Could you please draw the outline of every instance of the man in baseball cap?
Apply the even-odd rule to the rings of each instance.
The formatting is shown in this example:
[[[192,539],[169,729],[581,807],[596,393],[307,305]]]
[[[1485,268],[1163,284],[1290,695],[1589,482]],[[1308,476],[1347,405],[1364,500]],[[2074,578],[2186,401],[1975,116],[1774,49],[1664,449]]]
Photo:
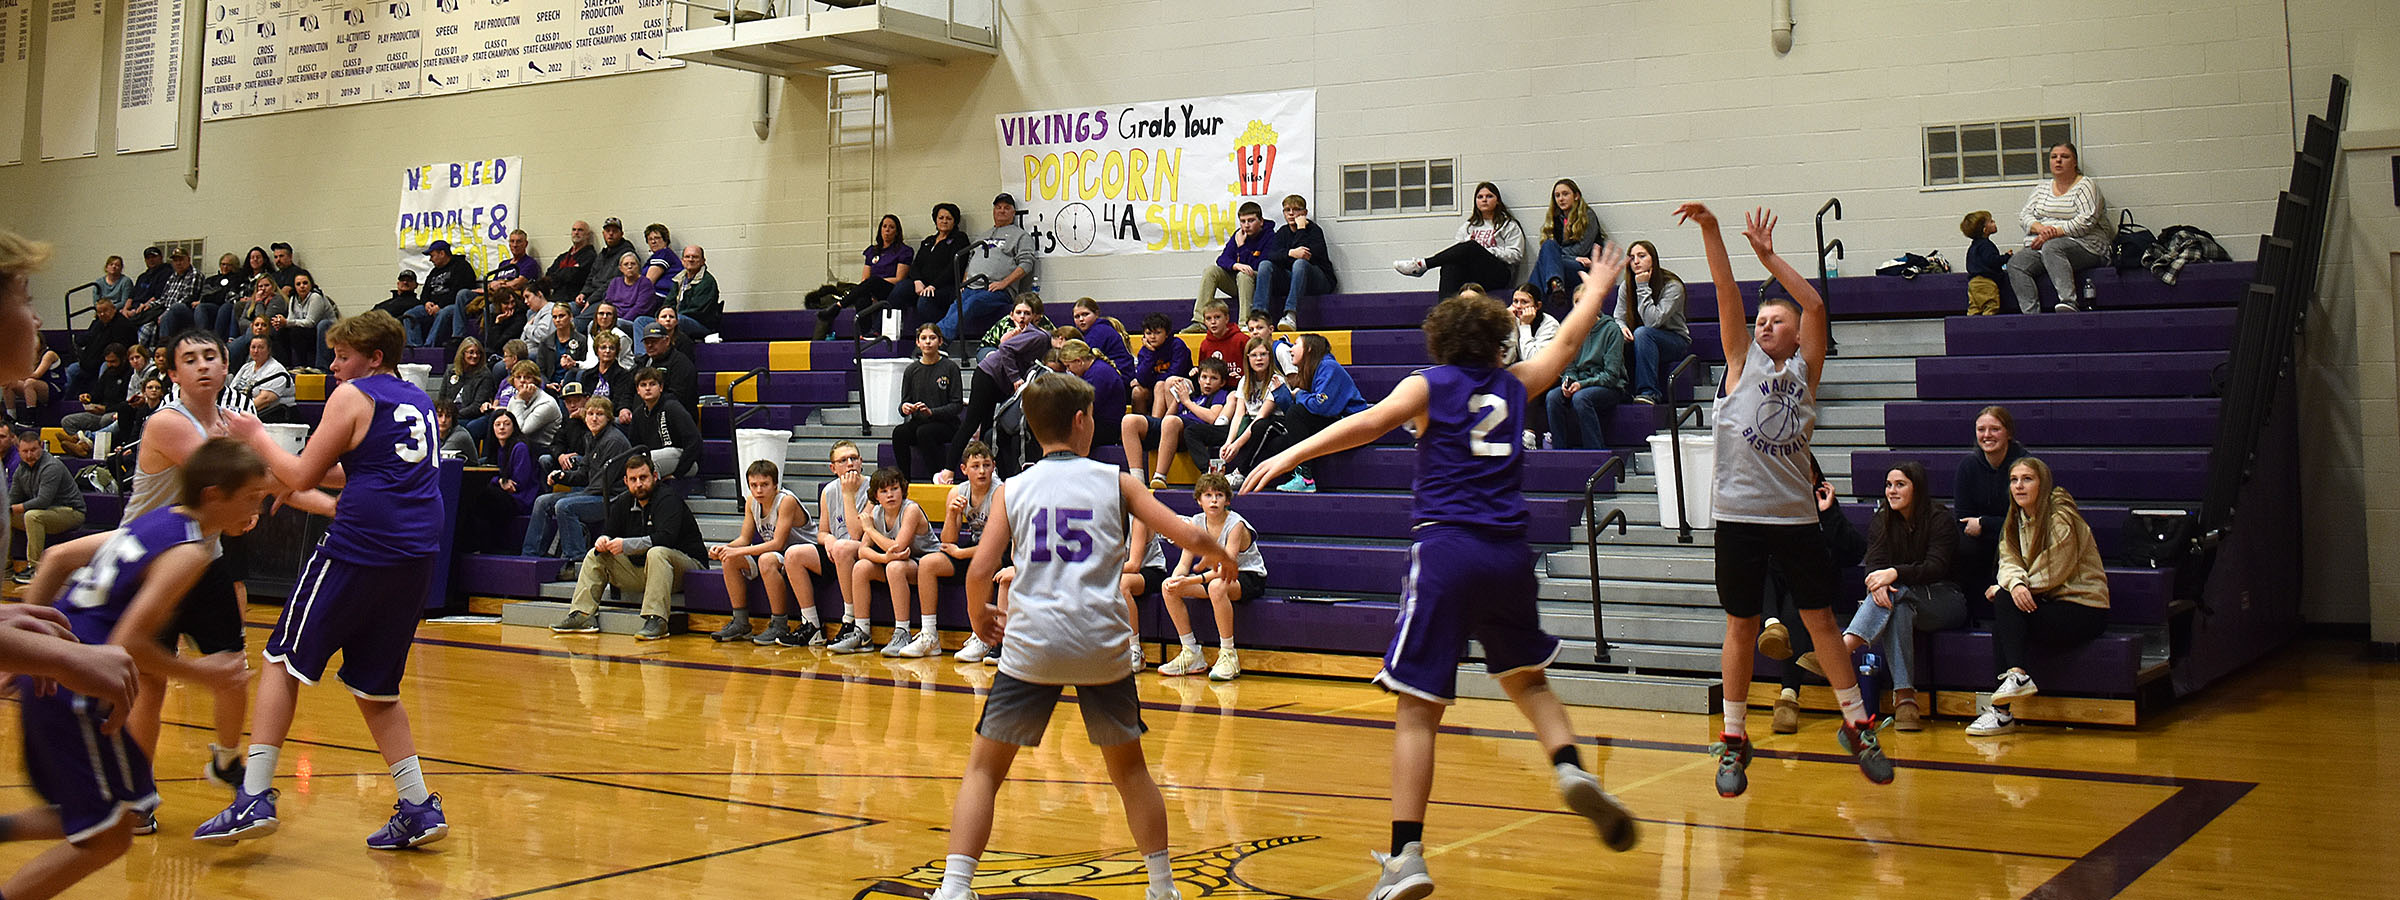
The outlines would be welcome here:
[[[662,384],[668,394],[688,408],[695,408],[700,396],[696,366],[692,360],[676,346],[677,335],[675,330],[665,325],[653,322],[644,329],[642,336],[645,359],[644,366],[659,370],[662,374]]]

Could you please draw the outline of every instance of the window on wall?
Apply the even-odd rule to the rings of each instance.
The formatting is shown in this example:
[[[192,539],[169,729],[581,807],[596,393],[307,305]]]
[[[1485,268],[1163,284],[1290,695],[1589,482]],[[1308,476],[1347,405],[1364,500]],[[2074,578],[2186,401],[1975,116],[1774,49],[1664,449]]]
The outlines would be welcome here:
[[[187,252],[194,263],[195,270],[205,273],[215,273],[215,262],[211,260],[204,260],[204,238],[180,238],[178,239],[162,239],[148,246],[158,246],[169,259],[178,248]]]
[[[1347,164],[1342,168],[1342,211],[1345,216],[1395,215],[1452,211],[1456,209],[1455,158]]]
[[[1932,126],[1924,129],[1924,184],[1934,186],[2037,180],[2047,174],[2046,152],[2049,147],[2075,141],[2076,123],[2073,118],[2047,118]]]

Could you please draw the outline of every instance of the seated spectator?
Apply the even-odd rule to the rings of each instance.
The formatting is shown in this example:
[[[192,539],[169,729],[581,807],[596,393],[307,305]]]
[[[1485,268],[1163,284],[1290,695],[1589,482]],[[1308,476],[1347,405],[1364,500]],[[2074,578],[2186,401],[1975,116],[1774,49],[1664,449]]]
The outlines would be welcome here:
[[[1122,417],[1128,408],[1128,384],[1114,368],[1101,361],[1088,345],[1079,340],[1066,341],[1056,349],[1057,358],[1066,371],[1084,380],[1094,388],[1094,409],[1096,419],[1104,420]],[[1108,434],[1095,436],[1094,446],[1103,446],[1115,443],[1118,435]],[[1102,433],[1108,429],[1096,429]]]
[[[595,337],[604,333],[614,333],[618,343],[617,366],[630,369],[634,367],[632,358],[640,346],[639,334],[621,314],[613,303],[603,302],[594,307],[594,314],[586,325],[587,337]],[[597,346],[578,361],[582,368],[593,368],[597,363]]]
[[[289,309],[287,301],[269,277],[254,278],[252,294],[220,314],[233,329],[226,339],[231,359],[247,359],[247,345],[252,339],[264,338],[272,341],[274,333],[272,323],[287,316]]]
[[[484,305],[479,323],[468,331],[480,335],[491,346],[502,346],[513,340],[520,340],[525,330],[526,314],[522,301],[523,295],[518,289],[500,284],[492,284],[480,295]]]
[[[1991,238],[1999,229],[1990,211],[1979,210],[1969,214],[1961,221],[1961,232],[1971,241],[1964,258],[1968,281],[1968,315],[1997,315],[2000,309],[1999,284],[2005,276],[2009,255],[1998,250]]]
[[[2076,274],[2108,261],[2117,227],[2097,184],[2080,171],[2078,149],[2069,142],[2053,146],[2048,153],[2051,181],[2033,188],[2017,220],[2025,236],[2024,251],[2009,255],[2006,269],[2021,312],[2031,314],[2039,310],[2037,277],[2047,274],[2055,291],[2057,313],[2081,310]]]
[[[1982,596],[1992,584],[1997,567],[1998,539],[2012,505],[2009,499],[2009,467],[2029,453],[2014,437],[2013,415],[2003,406],[1983,407],[1974,421],[1975,451],[1960,460],[1954,478],[1953,499],[1959,519],[1960,546],[1956,568],[1961,588],[1968,596]]]
[[[618,331],[610,330],[599,333],[590,340],[595,361],[577,372],[576,379],[593,398],[628,403],[634,402],[633,370],[619,364],[620,339]]]
[[[104,359],[113,346],[120,359],[113,365],[122,366],[123,347],[138,343],[138,326],[120,314],[115,302],[103,298],[94,302],[92,319],[84,331],[75,338],[76,359],[68,365],[66,375],[68,388],[71,393],[89,393],[93,383],[109,364]]]
[[[1155,447],[1154,463],[1147,480],[1152,490],[1164,490],[1168,484],[1166,475],[1179,448],[1188,449],[1195,466],[1205,470],[1223,441],[1224,426],[1217,424],[1225,414],[1227,369],[1220,360],[1203,360],[1197,373],[1197,390],[1187,387],[1189,383],[1177,378],[1165,390],[1171,405],[1170,415],[1161,418],[1128,413],[1121,418],[1120,436],[1130,470],[1137,482],[1143,481],[1143,454]],[[1195,429],[1201,432],[1195,440]]]
[[[597,268],[598,250],[593,246],[590,226],[585,221],[578,220],[572,223],[570,231],[570,247],[558,254],[541,276],[541,293],[573,311],[575,301],[593,270]]]
[[[272,340],[255,337],[247,346],[247,362],[236,371],[228,384],[233,396],[247,398],[253,413],[263,423],[290,423],[297,402],[294,376],[274,357]]]
[[[123,256],[111,255],[104,260],[103,274],[90,283],[95,289],[95,299],[107,299],[122,311],[129,306],[134,287],[135,279],[124,274],[126,264]],[[153,248],[150,252],[154,254],[158,251]],[[157,259],[150,259],[154,264]]]
[[[940,322],[957,296],[963,254],[969,243],[958,229],[962,216],[956,204],[936,203],[932,213],[934,231],[925,238],[914,252],[908,277],[896,279],[883,305],[911,313],[909,320],[916,325]]]
[[[1118,369],[1120,374],[1132,379],[1135,372],[1133,357],[1122,334],[1122,324],[1113,318],[1102,315],[1097,300],[1085,296],[1074,303],[1071,314],[1074,325],[1080,333],[1080,338],[1105,360]]]
[[[537,279],[535,286],[522,293],[520,303],[523,310],[523,325],[515,337],[525,342],[529,347],[537,350],[544,347],[552,338],[555,323],[552,314],[553,305],[542,291]]]
[[[474,337],[461,340],[449,370],[434,394],[434,400],[451,403],[461,415],[471,421],[481,419],[504,402],[498,396],[504,373],[488,362],[482,342]],[[471,427],[476,433],[485,433],[486,424],[482,427]]]
[[[623,464],[624,491],[608,502],[599,537],[586,556],[568,612],[552,630],[557,633],[596,633],[600,589],[607,584],[638,598],[643,622],[635,638],[644,641],[665,639],[671,596],[680,589],[685,573],[703,566],[706,551],[700,531],[680,492],[659,485],[656,468],[647,456],[635,452]]]
[[[267,250],[263,247],[254,245],[245,256],[242,281],[246,289],[257,277],[266,276],[271,279],[275,270]]]
[[[643,275],[640,257],[629,251],[616,257],[615,266],[618,276],[610,281],[603,298],[607,306],[615,311],[619,321],[632,322],[646,318],[654,300],[655,283]]]
[[[132,319],[140,327],[145,341],[156,341],[157,324],[164,312],[163,300],[166,281],[173,275],[174,269],[164,260],[162,248],[154,246],[144,250],[144,271],[134,279],[131,293],[120,304],[120,313]]]
[[[1533,283],[1518,286],[1508,304],[1512,325],[1503,353],[1502,367],[1506,368],[1535,357],[1554,340],[1559,328],[1558,319],[1542,311],[1541,292]],[[1542,434],[1551,429],[1544,413],[1547,393],[1529,396],[1521,442],[1527,450],[1539,449]]]
[[[1242,349],[1248,338],[1248,334],[1237,327],[1237,320],[1223,303],[1213,301],[1200,312],[1203,333],[1193,354],[1194,363],[1215,359],[1225,364],[1229,368],[1239,364],[1242,358]]]
[[[1922,731],[1922,713],[1914,688],[1917,635],[1957,627],[1968,621],[1965,599],[1956,586],[1950,565],[1955,551],[1957,526],[1950,510],[1932,499],[1924,465],[1910,459],[1887,471],[1885,482],[1885,505],[1877,511],[1871,525],[1869,545],[1863,560],[1867,595],[1844,634],[1853,659],[1862,648],[1877,647],[1887,661],[1893,693],[1893,717],[1898,731]]]
[[[469,430],[461,426],[458,417],[459,410],[455,404],[448,401],[437,401],[434,406],[435,416],[435,436],[441,457],[445,459],[458,459],[474,465],[479,461],[476,440]]]
[[[1028,291],[1037,253],[1037,241],[1016,223],[1016,204],[1012,195],[1003,193],[995,197],[992,208],[993,227],[960,253],[966,260],[961,278],[959,298],[939,322],[944,336],[953,340],[980,332],[1007,309],[1012,298]]]
[[[885,582],[891,602],[894,624],[881,656],[917,659],[938,654],[941,649],[933,596],[925,597],[915,632],[910,627],[917,605],[911,590],[917,580],[919,559],[936,551],[939,539],[922,507],[908,497],[909,481],[897,468],[880,468],[867,485],[872,502],[863,514],[850,517],[851,533],[860,543],[850,579],[856,597],[865,598],[871,581]]]
[[[857,334],[866,339],[881,339],[880,323],[867,320],[868,310],[891,295],[895,284],[908,280],[915,251],[906,243],[898,216],[886,214],[879,221],[874,241],[862,251],[863,262],[858,281],[839,301],[816,312],[817,322],[811,340],[823,340],[832,334],[834,321],[845,307],[859,312],[853,324]]]
[[[282,360],[289,369],[323,369],[331,365],[332,351],[325,337],[340,317],[338,309],[326,295],[316,289],[312,276],[304,273],[295,278],[293,293],[287,314],[274,324],[283,353]]]
[[[674,276],[683,270],[680,254],[674,246],[667,225],[653,223],[645,228],[644,236],[648,251],[643,267],[642,277],[652,284],[653,290],[650,303],[639,311],[621,313],[645,326],[648,319],[654,318],[655,310],[673,305]]]
[[[562,419],[555,439],[547,444],[547,450],[538,461],[546,479],[551,472],[560,471],[560,461],[583,452],[591,433],[584,425],[582,411],[589,396],[581,384],[569,383],[559,392],[558,401],[562,411]]]
[[[219,313],[223,307],[237,301],[247,289],[248,283],[238,259],[235,255],[229,253],[220,255],[217,273],[201,278],[197,302],[190,311],[169,310],[167,314],[175,317],[171,323],[162,327],[170,336],[194,328],[213,328],[217,325]],[[410,277],[413,286],[413,272]]]
[[[30,583],[51,536],[73,530],[83,524],[86,512],[85,501],[67,466],[45,450],[39,429],[24,424],[14,428],[18,461],[10,487],[10,524],[25,534],[25,569],[13,576],[19,584]]]
[[[663,374],[656,369],[645,368],[635,374],[635,395],[639,401],[634,407],[628,439],[657,465],[659,478],[685,478],[697,472],[701,460],[699,427],[690,412],[679,402],[666,394]]]
[[[1760,654],[1792,663],[1782,667],[1779,695],[1775,703],[1771,728],[1778,734],[1795,733],[1799,726],[1798,692],[1804,671],[1820,677],[1824,676],[1808,628],[1790,629],[1785,622],[1802,621],[1789,575],[1777,564],[1770,561],[1764,582],[1762,608],[1766,616],[1755,646]],[[1807,457],[1815,480],[1814,496],[1819,512],[1818,525],[1836,571],[1858,564],[1866,551],[1868,542],[1850,523],[1839,502],[1838,494],[1825,476],[1813,452]]]
[[[580,451],[560,453],[557,460],[560,469],[547,474],[548,483],[575,489],[570,491],[541,493],[536,496],[529,526],[519,552],[522,556],[553,556],[571,561],[559,574],[561,580],[574,578],[576,567],[588,548],[586,529],[601,524],[608,497],[615,493],[610,482],[619,476],[632,445],[614,423],[614,406],[604,398],[590,398],[583,403],[580,420],[587,432]],[[557,553],[550,553],[552,535],[556,534]]]
[[[106,347],[100,358],[97,378],[87,385],[87,389],[78,395],[81,411],[61,417],[61,428],[79,434],[100,430],[114,422],[128,394],[132,369],[126,364],[127,348],[124,344],[111,344]]]
[[[1170,322],[1164,314],[1151,313],[1143,321],[1142,347],[1136,351],[1130,396],[1134,408],[1147,410],[1154,416],[1165,417],[1168,400],[1166,394],[1158,388],[1161,383],[1170,379],[1181,379],[1192,370],[1191,346],[1173,336]]]
[[[680,259],[683,267],[674,279],[675,306],[660,308],[662,321],[670,309],[678,315],[680,332],[689,340],[698,341],[706,339],[719,331],[723,310],[723,303],[716,278],[706,268],[705,249],[694,243],[683,248]]]
[[[1214,537],[1237,562],[1237,571],[1230,576],[1216,569],[1194,574],[1194,554],[1186,552],[1159,590],[1179,638],[1181,649],[1176,657],[1158,668],[1161,676],[1182,676],[1206,671],[1212,681],[1230,681],[1241,674],[1235,638],[1234,603],[1248,603],[1262,597],[1267,568],[1251,527],[1241,515],[1228,509],[1234,489],[1221,473],[1202,473],[1193,490],[1201,511],[1187,518],[1193,526]],[[1192,629],[1187,601],[1204,599],[1211,604],[1220,646],[1215,664],[1207,665]]]
[[[295,251],[291,243],[278,241],[270,244],[270,248],[273,266],[272,275],[280,291],[288,296],[293,289],[295,277],[310,274],[308,270],[298,265],[295,259]]]
[[[654,323],[664,328],[670,337],[672,348],[686,359],[696,359],[696,342],[684,325],[685,321],[678,310],[671,306],[658,310]]]
[[[997,429],[993,427],[995,410],[1004,401],[1014,397],[1030,371],[1050,353],[1052,342],[1049,333],[1036,325],[1036,306],[1020,298],[1012,307],[1010,318],[1013,328],[1000,342],[997,349],[978,360],[970,382],[966,412],[953,445],[949,469],[957,469],[965,444],[987,428],[993,433],[984,439],[997,450],[998,462],[1003,472],[1011,469],[1019,450],[997,439]],[[936,474],[935,483],[951,484],[949,470]]]
[[[411,346],[432,346],[464,332],[457,307],[477,283],[477,276],[468,261],[453,254],[451,246],[446,240],[435,240],[428,246],[427,257],[432,269],[420,281],[420,304],[408,310],[401,318]]]
[[[494,287],[505,287],[520,294],[535,288],[543,273],[541,263],[529,253],[529,236],[521,229],[512,229],[507,236],[508,257],[486,274],[483,287],[487,292]]]
[[[688,355],[674,345],[679,336],[674,322],[661,319],[652,321],[643,335],[645,351],[644,366],[658,371],[669,396],[688,409],[696,409],[702,395],[697,369]],[[671,471],[675,466],[661,460],[661,466]],[[673,310],[661,310],[672,317]]]
[[[1631,396],[1631,384],[1627,365],[1629,329],[1616,322],[1600,322],[1592,326],[1575,360],[1563,371],[1558,388],[1546,394],[1545,404],[1553,446],[1562,449],[1605,449],[1608,445],[1605,422],[1612,411]]]
[[[1671,387],[1667,381],[1674,367],[1690,353],[1691,338],[1685,314],[1686,306],[1684,283],[1678,276],[1658,265],[1656,247],[1646,240],[1634,241],[1627,250],[1626,279],[1619,288],[1616,300],[1616,314],[1633,346],[1633,400],[1647,404],[1664,403]]]
[[[126,353],[126,366],[130,374],[127,383],[127,397],[139,396],[140,385],[148,379],[164,377],[160,369],[153,361],[153,355],[146,345],[137,344],[128,347]]]
[[[961,378],[958,363],[943,354],[943,341],[937,326],[927,323],[920,325],[915,338],[919,357],[904,370],[899,411],[902,421],[893,429],[892,442],[902,472],[912,480],[931,477],[948,463],[950,444],[956,439],[965,405],[960,396]]]
[[[863,515],[873,500],[862,473],[862,457],[856,445],[847,439],[834,442],[828,459],[833,477],[820,488],[816,541],[826,565],[836,577],[844,614],[837,631],[827,636],[829,651],[845,654],[872,650],[868,591],[852,585],[852,577],[862,546],[852,522]]]
[[[551,303],[550,316],[553,325],[550,338],[540,351],[539,357],[545,367],[545,382],[557,387],[573,382],[581,367],[581,360],[593,352],[586,339],[578,330],[571,310],[566,303]]]
[[[1563,178],[1554,183],[1552,201],[1543,225],[1543,239],[1539,247],[1530,283],[1537,288],[1537,301],[1554,305],[1564,304],[1579,288],[1588,267],[1588,259],[1605,236],[1598,219],[1573,180]]]
[[[9,420],[15,421],[48,405],[52,396],[63,386],[65,367],[57,351],[46,349],[41,350],[34,367],[25,379],[0,385],[0,408]]]
[[[396,320],[406,316],[410,310],[422,305],[419,295],[418,287],[419,283],[417,275],[412,271],[404,269],[396,276],[395,287],[387,299],[378,303],[374,309],[393,315]]]
[[[1262,209],[1255,201],[1244,201],[1237,212],[1238,229],[1227,241],[1216,260],[1202,269],[1199,288],[1190,323],[1184,330],[1185,334],[1210,330],[1202,318],[1209,307],[1224,305],[1217,298],[1220,292],[1233,294],[1239,305],[1234,319],[1246,318],[1252,307],[1260,262],[1264,260],[1273,241],[1264,228]]]
[[[1269,444],[1259,451],[1269,458],[1313,435],[1334,422],[1369,407],[1345,369],[1332,356],[1331,344],[1322,334],[1302,334],[1297,371],[1275,395],[1281,429],[1269,435]],[[1312,464],[1303,463],[1276,489],[1288,492],[1314,493],[1317,488]]]
[[[130,484],[147,420],[166,400],[167,383],[162,377],[154,375],[144,380],[142,389],[133,396],[112,427],[112,443],[106,461],[111,473],[117,477],[119,484]]]
[[[1430,257],[1395,261],[1393,268],[1401,274],[1417,278],[1430,269],[1440,269],[1439,292],[1442,297],[1455,296],[1465,284],[1503,285],[1516,283],[1515,267],[1523,256],[1524,232],[1502,201],[1495,185],[1483,181],[1474,189],[1474,208],[1459,228],[1453,245]]]
[[[989,445],[977,440],[965,446],[961,465],[966,481],[951,488],[946,503],[946,514],[935,549],[919,556],[917,572],[917,595],[926,599],[929,619],[938,607],[939,580],[965,572],[984,531],[996,491],[994,452]],[[954,658],[961,662],[980,662],[992,649],[972,632]]]
[[[586,274],[586,280],[574,303],[577,321],[588,326],[597,304],[604,300],[611,283],[620,278],[619,259],[627,253],[640,254],[636,247],[625,238],[621,221],[615,217],[609,217],[602,223],[602,247],[596,252],[595,260]]]
[[[1282,199],[1282,212],[1285,224],[1275,229],[1268,251],[1259,263],[1257,280],[1265,301],[1264,310],[1276,329],[1287,331],[1297,330],[1302,298],[1332,293],[1338,285],[1324,231],[1309,215],[1305,198],[1295,194]]]
[[[490,438],[477,448],[477,457],[499,471],[488,475],[467,474],[457,522],[461,546],[477,552],[494,553],[507,552],[506,524],[518,516],[528,514],[537,495],[545,486],[534,455],[536,451],[517,427],[518,419],[506,409],[495,411],[490,418]]]
[[[710,636],[718,643],[747,640],[762,647],[790,639],[792,646],[806,646],[817,639],[821,628],[813,597],[813,581],[809,573],[821,571],[821,560],[809,539],[808,514],[793,491],[781,487],[779,467],[773,460],[754,460],[746,469],[742,523],[732,543],[708,546],[709,559],[720,563],[731,612],[728,624]],[[771,616],[766,630],[753,636],[751,632],[748,586],[755,579],[766,588]],[[805,622],[795,631],[789,623],[795,593]],[[786,565],[802,566],[800,577],[789,577]]]
[[[202,277],[194,268],[188,250],[178,247],[168,254],[169,270],[161,285],[157,304],[159,331],[165,336],[172,336],[200,321],[213,321],[212,309],[202,305]]]
[[[1988,708],[1967,730],[1968,735],[1987,736],[2014,732],[2013,701],[2037,694],[2038,687],[2025,667],[2030,643],[2064,648],[2098,638],[2108,623],[2110,589],[2097,545],[2071,494],[2054,484],[2050,468],[2037,458],[2025,457],[2009,464],[2009,487],[2012,506],[2000,537],[1998,581],[1985,594],[1993,602],[1995,653],[2000,675]]]
[[[1052,334],[1053,346],[1062,340],[1056,337],[1057,328],[1044,312],[1044,303],[1037,294],[1027,292],[1011,302],[1012,311],[1018,303],[1029,305],[1033,311],[1030,326]],[[1005,337],[1021,328],[1012,315],[995,321],[982,335],[978,342],[978,359],[984,348],[998,348]],[[1080,339],[1079,331],[1076,339]]]
[[[509,368],[511,390],[506,399],[504,409],[517,424],[521,439],[535,446],[538,453],[553,445],[565,419],[565,414],[558,400],[552,398],[544,389],[539,366],[529,360],[517,362]]]
[[[1273,350],[1266,342],[1254,340],[1245,347],[1245,364],[1242,374],[1228,396],[1229,420],[1225,427],[1227,436],[1217,455],[1224,462],[1229,480],[1237,480],[1255,464],[1258,451],[1266,442],[1262,437],[1275,411],[1274,393],[1283,386],[1283,378],[1275,363]]]

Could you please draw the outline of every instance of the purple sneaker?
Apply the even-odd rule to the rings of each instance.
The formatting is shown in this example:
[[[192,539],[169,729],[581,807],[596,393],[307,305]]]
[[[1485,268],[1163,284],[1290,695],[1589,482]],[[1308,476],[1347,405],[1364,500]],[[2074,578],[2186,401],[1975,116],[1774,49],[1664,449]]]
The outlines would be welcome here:
[[[280,792],[272,788],[255,795],[243,792],[237,785],[235,799],[228,807],[198,827],[193,834],[194,840],[212,844],[230,844],[247,839],[262,838],[274,833],[279,827],[275,804]]]
[[[395,803],[396,811],[387,824],[366,840],[370,849],[397,850],[418,847],[441,840],[447,835],[448,827],[444,818],[439,795],[431,795],[423,805],[411,804],[404,800]]]

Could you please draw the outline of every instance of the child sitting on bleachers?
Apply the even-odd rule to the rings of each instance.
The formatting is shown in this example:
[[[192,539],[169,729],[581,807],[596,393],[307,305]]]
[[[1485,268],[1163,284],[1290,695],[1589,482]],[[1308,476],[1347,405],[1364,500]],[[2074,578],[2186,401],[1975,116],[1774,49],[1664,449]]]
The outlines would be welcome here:
[[[1286,386],[1277,390],[1275,401],[1280,410],[1281,430],[1267,436],[1271,444],[1261,451],[1271,456],[1301,442],[1343,418],[1370,407],[1340,363],[1332,358],[1331,344],[1322,334],[1302,334],[1298,372],[1286,379]],[[1316,491],[1313,463],[1301,463],[1294,468],[1292,475],[1275,489],[1287,492],[1312,493]]]
[[[1503,366],[1534,359],[1555,337],[1559,329],[1559,321],[1542,310],[1542,289],[1530,283],[1517,286],[1508,303],[1512,327],[1503,352]],[[1521,439],[1522,444],[1527,450],[1540,449],[1542,435],[1551,430],[1546,414],[1546,393],[1529,396]]]
[[[1236,559],[1238,571],[1229,579],[1224,571],[1213,569],[1193,575],[1193,555],[1186,553],[1160,588],[1170,618],[1176,628],[1182,648],[1176,658],[1158,668],[1163,677],[1196,674],[1204,669],[1201,648],[1193,634],[1185,601],[1203,599],[1210,601],[1221,646],[1214,666],[1204,667],[1212,681],[1230,681],[1241,673],[1235,639],[1233,603],[1255,601],[1263,592],[1267,569],[1251,528],[1244,518],[1228,508],[1233,486],[1221,473],[1203,473],[1196,482],[1194,496],[1202,510],[1188,519],[1195,528],[1213,537]]]
[[[1967,215],[1961,223],[1962,233],[1971,240],[1965,258],[1968,275],[1968,315],[1997,315],[2000,309],[1999,281],[2004,277],[2008,254],[1999,250],[1990,237],[1997,232],[1997,226],[1990,211],[1978,210]]]
[[[1179,446],[1189,448],[1195,467],[1206,468],[1217,447],[1223,443],[1224,426],[1219,423],[1225,408],[1227,367],[1219,360],[1207,359],[1199,366],[1196,389],[1188,388],[1180,378],[1168,383],[1165,392],[1172,412],[1165,417],[1127,414],[1121,418],[1121,439],[1127,455],[1127,463],[1137,482],[1143,480],[1142,455],[1155,444],[1154,466],[1146,479],[1151,490],[1164,490],[1167,485],[1166,476]]]
[[[829,569],[834,573],[844,606],[843,619],[837,630],[827,637],[832,653],[857,653],[869,649],[871,622],[864,586],[853,586],[853,570],[863,546],[851,522],[864,514],[872,495],[860,473],[863,467],[861,452],[853,441],[839,440],[832,445],[828,460],[834,477],[821,488],[817,513],[817,543]]]
[[[851,519],[852,535],[861,542],[851,582],[861,598],[866,596],[869,581],[886,581],[895,620],[888,641],[880,653],[885,657],[921,658],[939,651],[939,636],[932,597],[925,598],[920,629],[911,634],[912,587],[918,572],[918,559],[936,551],[937,538],[928,518],[917,502],[908,498],[909,479],[898,468],[880,468],[870,480],[869,493],[874,501],[865,514]]]
[[[1131,398],[1134,409],[1147,410],[1149,415],[1162,417],[1167,414],[1167,397],[1157,389],[1162,381],[1181,377],[1190,370],[1192,362],[1189,346],[1173,337],[1170,320],[1164,314],[1152,313],[1143,320],[1143,346],[1135,355],[1135,373],[1132,379]]]
[[[931,619],[938,606],[939,579],[963,572],[978,546],[995,491],[996,458],[992,447],[982,441],[971,441],[964,447],[961,468],[967,480],[953,487],[946,501],[946,514],[935,549],[921,556],[917,568],[917,590]],[[979,662],[991,649],[971,633],[955,658],[962,663]]]
[[[1072,308],[1073,322],[1083,340],[1128,379],[1134,375],[1134,359],[1122,334],[1122,324],[1112,317],[1100,315],[1098,302],[1089,296],[1077,299]]]
[[[1222,360],[1229,368],[1240,361],[1241,351],[1249,336],[1235,327],[1232,311],[1221,302],[1213,301],[1202,308],[1202,321],[1205,327],[1193,357],[1195,362],[1212,358]]]
[[[822,567],[810,564],[797,579],[789,576],[785,568],[804,554],[811,563],[816,562],[815,548],[806,541],[808,513],[793,492],[780,486],[780,467],[772,460],[758,459],[746,467],[742,522],[733,542],[709,546],[708,557],[720,564],[732,614],[727,625],[710,636],[719,643],[746,639],[760,646],[775,644],[794,633],[788,621],[795,594],[806,619],[797,644],[804,645],[819,632],[810,572]],[[751,632],[748,587],[756,579],[766,590],[771,617],[765,631],[754,636]]]
[[[1285,383],[1274,359],[1276,351],[1263,342],[1254,342],[1245,347],[1245,363],[1242,374],[1229,394],[1227,437],[1217,456],[1225,461],[1228,480],[1238,479],[1252,467],[1266,441],[1263,437],[1276,409],[1274,395]]]
[[[1254,311],[1244,323],[1244,330],[1248,337],[1244,347],[1254,344],[1264,344],[1272,348],[1272,359],[1278,372],[1288,373],[1296,371],[1297,349],[1291,339],[1276,337],[1272,326],[1264,311]],[[1230,369],[1239,370],[1240,365],[1229,365]]]

